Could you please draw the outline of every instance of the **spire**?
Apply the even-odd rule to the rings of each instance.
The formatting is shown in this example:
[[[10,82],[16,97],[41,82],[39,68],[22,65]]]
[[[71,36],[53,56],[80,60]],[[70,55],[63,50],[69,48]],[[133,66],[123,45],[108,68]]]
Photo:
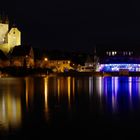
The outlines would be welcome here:
[[[9,20],[7,15],[2,11],[0,15],[0,23],[9,24]]]
[[[7,24],[9,24],[9,21],[8,16],[3,13],[2,18],[2,23]]]
[[[13,22],[12,28],[16,28],[16,24],[14,23]]]
[[[3,13],[0,13],[0,23],[3,23]]]
[[[96,55],[96,46],[94,46],[94,55]]]
[[[8,24],[9,24],[9,20],[8,16],[5,16],[5,23]]]
[[[4,23],[4,14],[5,16],[4,11],[2,11],[1,16],[1,23]]]
[[[2,23],[2,16],[0,14],[0,23]]]

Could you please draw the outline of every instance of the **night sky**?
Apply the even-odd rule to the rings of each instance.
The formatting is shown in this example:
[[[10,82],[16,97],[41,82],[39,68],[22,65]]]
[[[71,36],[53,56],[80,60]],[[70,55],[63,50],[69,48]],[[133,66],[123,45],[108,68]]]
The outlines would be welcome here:
[[[38,0],[40,1],[32,0],[25,1],[18,0],[8,1],[4,0],[0,5],[1,13],[5,12],[4,13],[8,15],[11,22],[9,23],[15,23],[22,33],[22,42],[25,44],[30,44],[34,47],[44,47],[50,49],[78,50],[87,51],[91,51],[95,45],[98,46],[106,45],[125,46],[130,45],[134,46],[135,45],[140,46],[140,13],[139,2],[135,1],[129,1],[123,3],[121,0],[98,0],[90,2],[88,1],[73,1],[45,0]]]

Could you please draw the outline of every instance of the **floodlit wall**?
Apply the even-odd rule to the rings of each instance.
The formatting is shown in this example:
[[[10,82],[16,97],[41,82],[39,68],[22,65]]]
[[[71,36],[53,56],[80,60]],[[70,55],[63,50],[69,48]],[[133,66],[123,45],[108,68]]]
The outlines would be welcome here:
[[[7,36],[9,28],[8,24],[6,24],[0,23],[0,44],[3,44],[7,42]]]
[[[8,34],[8,45],[10,49],[10,50],[14,48],[16,46],[22,45],[21,44],[21,32],[16,28],[11,28],[10,32]]]
[[[15,28],[11,28],[10,32],[9,29],[9,25],[5,23],[0,23],[0,50],[1,50],[6,54],[10,52],[8,51],[10,51],[16,46],[22,45],[21,44],[21,33],[18,29],[14,27]]]

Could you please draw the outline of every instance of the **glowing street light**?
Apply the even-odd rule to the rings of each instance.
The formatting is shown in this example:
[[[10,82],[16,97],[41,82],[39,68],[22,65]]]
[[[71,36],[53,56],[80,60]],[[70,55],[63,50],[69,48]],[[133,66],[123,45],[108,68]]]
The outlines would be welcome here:
[[[46,57],[45,56],[44,61],[48,61],[48,58]]]

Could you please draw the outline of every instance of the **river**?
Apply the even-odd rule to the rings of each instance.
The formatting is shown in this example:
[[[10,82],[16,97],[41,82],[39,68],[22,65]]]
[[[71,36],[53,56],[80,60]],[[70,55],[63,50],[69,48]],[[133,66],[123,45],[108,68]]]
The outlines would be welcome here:
[[[140,118],[140,77],[115,77],[85,76],[79,77],[48,76],[44,77],[28,77],[16,78],[12,77],[0,78],[0,135],[1,139],[29,139],[42,138],[42,139],[50,137],[52,138],[57,137],[57,139],[62,138],[66,139],[71,138],[99,138],[103,136],[110,139],[120,138],[129,136],[133,136],[133,138],[139,134]]]

